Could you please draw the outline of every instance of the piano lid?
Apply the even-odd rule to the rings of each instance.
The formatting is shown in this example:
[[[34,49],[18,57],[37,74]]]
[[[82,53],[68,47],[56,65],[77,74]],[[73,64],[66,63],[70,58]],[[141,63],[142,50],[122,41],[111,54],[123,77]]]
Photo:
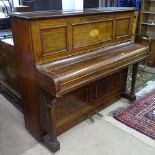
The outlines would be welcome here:
[[[30,20],[40,19],[47,18],[52,18],[61,17],[70,16],[87,15],[100,14],[107,13],[122,12],[133,11],[136,9],[132,7],[102,7],[104,8],[98,7],[100,8],[92,8],[81,10],[72,10],[68,11],[58,10],[40,11],[31,12],[21,13],[15,13],[11,15],[13,17],[22,18]]]
[[[122,43],[117,44],[110,46],[104,47],[93,50],[88,53],[84,53],[65,58],[50,62],[43,64],[41,64],[37,65],[37,78],[39,85],[53,95],[59,97],[74,90],[104,77],[124,68],[128,66],[144,59],[147,57],[148,47],[143,45],[137,44],[132,44],[129,42],[124,42]]]

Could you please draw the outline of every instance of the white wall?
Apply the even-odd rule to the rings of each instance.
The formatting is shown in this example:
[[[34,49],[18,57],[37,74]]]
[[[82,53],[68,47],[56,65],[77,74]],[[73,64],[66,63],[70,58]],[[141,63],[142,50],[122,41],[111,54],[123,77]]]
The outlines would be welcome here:
[[[99,0],[99,7],[101,7],[101,0]]]
[[[83,10],[83,0],[62,0],[62,5],[63,11],[74,10]]]
[[[19,4],[19,0],[14,0],[14,6],[18,6]],[[0,3],[0,12],[2,12],[2,6],[4,6],[1,0]],[[9,10],[10,10],[9,3],[6,1],[4,1],[8,9]]]
[[[14,5],[17,6],[19,5],[19,0],[14,0]]]

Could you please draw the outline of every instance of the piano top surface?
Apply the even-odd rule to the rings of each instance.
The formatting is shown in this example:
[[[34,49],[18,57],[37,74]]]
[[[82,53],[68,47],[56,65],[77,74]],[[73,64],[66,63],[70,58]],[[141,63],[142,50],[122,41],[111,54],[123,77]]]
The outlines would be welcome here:
[[[66,11],[60,10],[56,10],[40,11],[19,13],[20,12],[11,15],[11,16],[19,18],[27,19],[30,20],[46,18],[53,18],[60,17],[71,16],[86,15],[101,14],[106,13],[123,12],[129,11],[133,11],[136,9],[132,7],[100,7],[98,8],[92,8],[81,10],[70,10]]]

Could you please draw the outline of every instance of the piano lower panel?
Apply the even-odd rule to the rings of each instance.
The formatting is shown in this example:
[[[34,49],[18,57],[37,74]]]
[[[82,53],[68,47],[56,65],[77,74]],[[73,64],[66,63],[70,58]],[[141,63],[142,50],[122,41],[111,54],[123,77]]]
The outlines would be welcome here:
[[[78,89],[77,90],[70,93],[55,101],[55,99],[56,98],[42,90],[40,90],[41,95],[39,95],[40,97],[40,109],[42,117],[40,118],[44,119],[40,121],[44,123],[42,123],[41,128],[43,133],[48,133],[48,126],[47,119],[48,118],[43,115],[47,114],[47,110],[46,106],[50,107],[49,109],[52,111],[54,107],[55,119],[55,128],[56,134],[57,136],[85,119],[87,119],[89,114],[90,115],[94,115],[95,114],[94,110],[101,110],[115,101],[116,101],[120,98],[121,98],[122,93],[124,90],[124,84],[126,80],[127,68],[122,70],[107,77],[101,79],[97,81]],[[51,120],[53,119],[52,117]]]

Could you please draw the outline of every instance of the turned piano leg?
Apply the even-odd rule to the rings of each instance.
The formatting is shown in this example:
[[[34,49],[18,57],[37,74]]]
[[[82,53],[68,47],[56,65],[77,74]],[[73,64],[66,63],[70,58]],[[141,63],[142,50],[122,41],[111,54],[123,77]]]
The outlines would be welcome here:
[[[47,120],[48,130],[48,134],[47,134],[43,137],[43,141],[46,146],[53,152],[55,152],[59,150],[60,148],[60,144],[56,137],[57,137],[56,130],[56,121],[55,106],[56,106],[54,102],[51,107],[51,105],[48,106],[47,115]]]
[[[132,76],[131,89],[130,93],[127,92],[123,93],[123,97],[127,99],[132,102],[136,100],[135,89],[136,80],[137,76],[139,63],[137,63],[133,65]]]
[[[132,78],[131,89],[130,95],[134,102],[136,100],[135,89],[136,80],[137,76],[139,63],[137,63],[134,65],[133,66]]]

